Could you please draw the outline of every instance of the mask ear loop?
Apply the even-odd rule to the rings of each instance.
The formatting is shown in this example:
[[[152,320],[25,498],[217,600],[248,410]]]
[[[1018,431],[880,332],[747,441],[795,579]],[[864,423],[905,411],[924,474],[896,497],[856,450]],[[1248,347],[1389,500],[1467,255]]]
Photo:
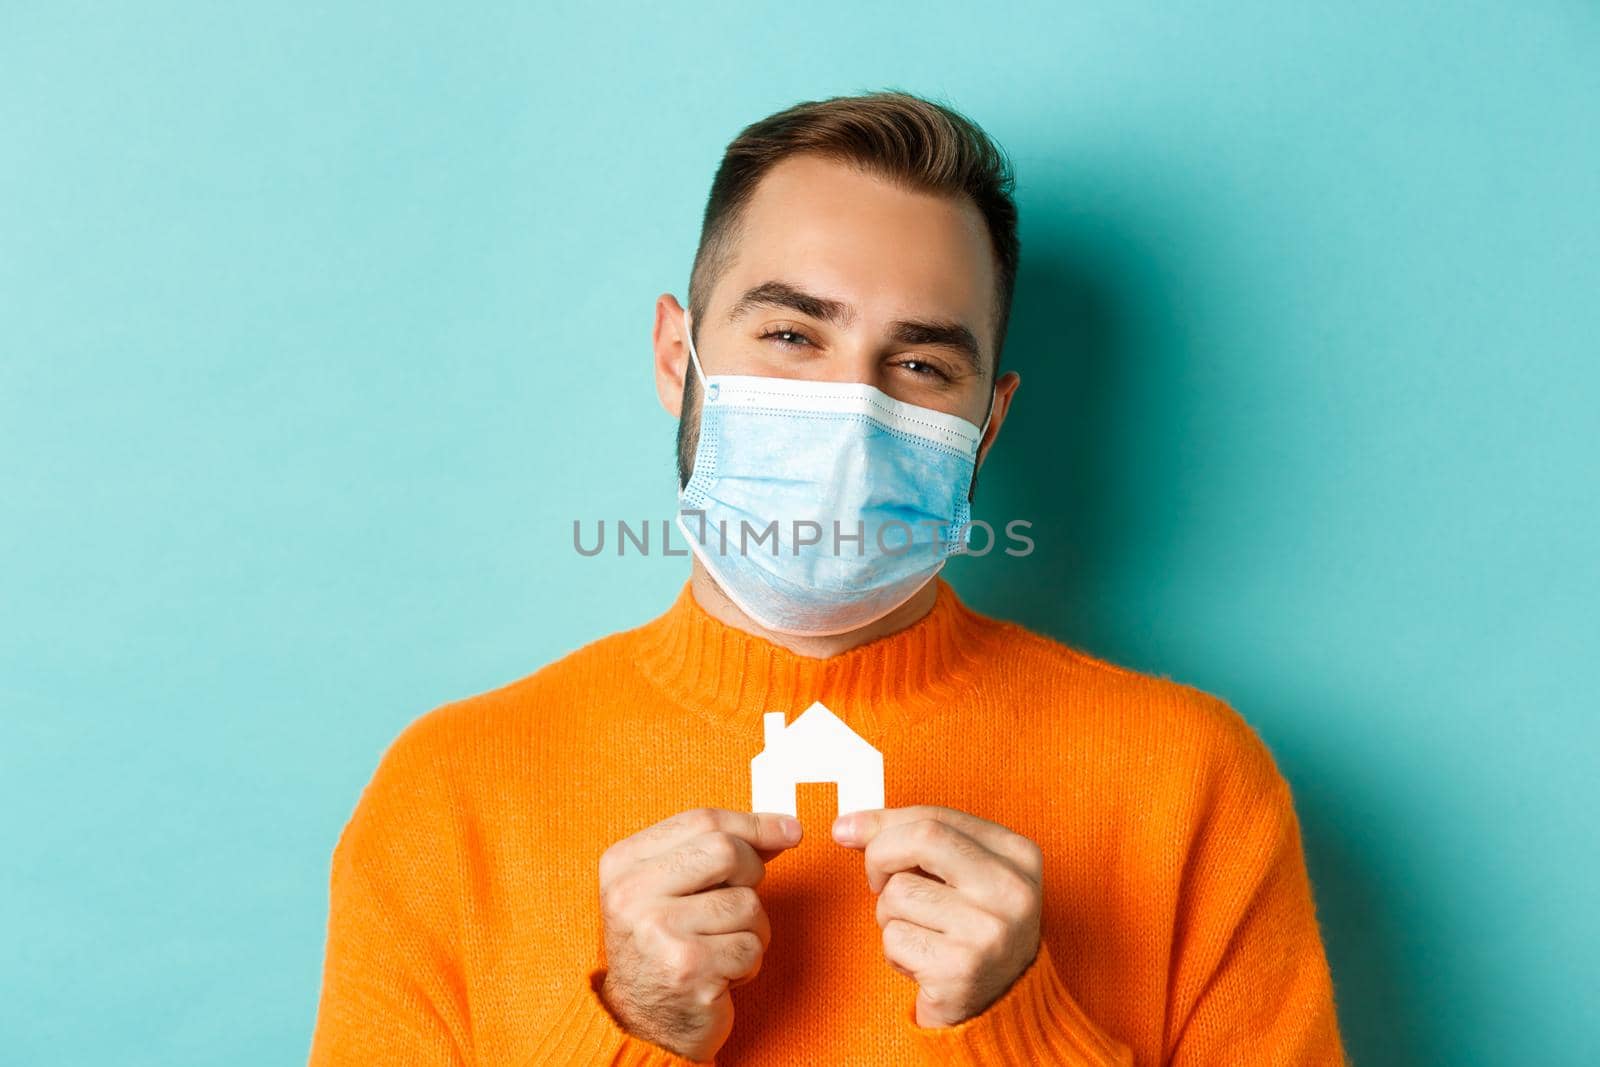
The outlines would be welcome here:
[[[692,330],[690,324],[690,313],[689,308],[685,307],[683,316],[686,341],[692,364],[703,391],[709,394],[706,378],[696,352],[692,336]]]
[[[980,432],[974,459],[974,470],[970,480],[967,494],[969,501],[975,488],[976,477],[978,468],[978,461],[981,457],[981,451],[984,440],[993,415],[996,392],[992,387],[990,405]]]
[[[996,390],[992,386],[991,393],[991,401],[983,424],[980,432],[978,444],[980,448],[987,433],[987,430],[992,418],[996,396]]]

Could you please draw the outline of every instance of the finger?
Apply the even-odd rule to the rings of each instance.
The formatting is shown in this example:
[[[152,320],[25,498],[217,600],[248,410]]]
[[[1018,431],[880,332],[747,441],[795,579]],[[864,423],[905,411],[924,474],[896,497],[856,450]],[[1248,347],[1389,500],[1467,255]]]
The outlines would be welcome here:
[[[689,934],[719,934],[747,930],[757,933],[765,945],[770,935],[769,921],[754,888],[746,886],[728,886],[706,890],[680,898],[678,912],[681,917],[674,924]]]
[[[914,805],[896,808],[867,809],[842,816],[835,824],[835,840],[852,847],[863,847],[879,833],[892,826],[929,819],[946,822],[981,843],[989,850],[1013,863],[1021,872],[1039,882],[1042,876],[1042,855],[1037,845],[1028,838],[992,821],[952,808],[933,805]]]
[[[711,953],[709,973],[729,982],[753,977],[759,969],[764,953],[764,946],[755,933],[748,931],[706,935],[702,940]]]
[[[767,859],[799,842],[802,831],[798,819],[779,813],[757,813],[702,807],[678,813],[649,826],[610,846],[601,857],[600,881],[604,884],[628,867],[671,850],[689,838],[712,831],[728,833],[745,839]]]
[[[869,886],[877,894],[893,873],[919,868],[964,892],[977,893],[995,882],[1000,868],[1010,871],[1010,866],[975,840],[948,823],[927,819],[894,825],[878,833],[865,848],[865,863]]]
[[[683,896],[725,884],[731,886],[755,886],[764,877],[765,865],[752,846],[744,839],[721,831],[712,831],[687,839],[672,850],[645,860],[636,869],[643,873],[649,893],[671,896]]]
[[[899,919],[943,933],[959,922],[962,910],[972,907],[958,891],[942,882],[907,870],[890,875],[881,892],[877,895],[876,920],[881,929],[891,920]]]
[[[883,927],[881,936],[884,958],[896,970],[912,978],[917,978],[937,968],[948,952],[944,936],[936,931],[902,919],[893,919]]]

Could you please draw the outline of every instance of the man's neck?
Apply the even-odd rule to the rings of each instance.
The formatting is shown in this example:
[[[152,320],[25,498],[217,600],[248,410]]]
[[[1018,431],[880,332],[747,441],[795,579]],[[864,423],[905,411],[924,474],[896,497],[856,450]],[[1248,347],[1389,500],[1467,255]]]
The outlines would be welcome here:
[[[937,599],[938,589],[935,581],[930,581],[906,602],[875,622],[841,634],[817,637],[806,637],[777,633],[759,625],[731,601],[696,557],[692,562],[691,591],[696,601],[707,614],[732,627],[763,638],[802,656],[824,658],[835,656],[873,640],[908,627],[928,614]]]

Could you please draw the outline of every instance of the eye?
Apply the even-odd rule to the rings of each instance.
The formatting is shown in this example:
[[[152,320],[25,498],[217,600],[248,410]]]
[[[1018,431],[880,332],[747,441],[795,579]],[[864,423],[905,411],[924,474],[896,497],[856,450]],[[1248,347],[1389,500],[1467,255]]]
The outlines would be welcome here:
[[[947,380],[948,376],[939,366],[927,361],[912,359],[902,361],[896,365],[905,368],[917,376]]]
[[[794,349],[814,344],[806,335],[793,328],[782,326],[769,329],[760,335],[760,339],[772,339],[780,348]],[[786,338],[799,338],[800,341],[787,340]]]

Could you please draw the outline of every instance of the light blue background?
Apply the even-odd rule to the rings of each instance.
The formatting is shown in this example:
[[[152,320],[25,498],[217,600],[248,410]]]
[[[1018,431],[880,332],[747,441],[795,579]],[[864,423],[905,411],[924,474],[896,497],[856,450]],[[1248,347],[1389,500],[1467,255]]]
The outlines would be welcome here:
[[[437,703],[494,687],[666,606],[686,572],[682,559],[581,559],[571,548],[572,519],[662,517],[671,508],[673,423],[657,406],[648,363],[652,300],[684,288],[705,194],[722,147],[744,124],[798,100],[892,85],[955,103],[1009,148],[1019,172],[1024,262],[1008,357],[1025,382],[979,495],[980,516],[1032,518],[1040,549],[1027,563],[964,559],[949,571],[967,599],[1118,661],[1206,688],[1232,702],[1268,741],[1295,790],[1348,1042],[1357,1064],[1586,1064],[1599,1044],[1596,892],[1597,408],[1600,395],[1600,16],[1590,3],[1168,5],[1100,4],[724,4],[501,8],[8,4],[0,18],[0,922],[0,1030],[7,1064],[283,1064],[304,1060],[319,986],[330,848],[387,742]]]

